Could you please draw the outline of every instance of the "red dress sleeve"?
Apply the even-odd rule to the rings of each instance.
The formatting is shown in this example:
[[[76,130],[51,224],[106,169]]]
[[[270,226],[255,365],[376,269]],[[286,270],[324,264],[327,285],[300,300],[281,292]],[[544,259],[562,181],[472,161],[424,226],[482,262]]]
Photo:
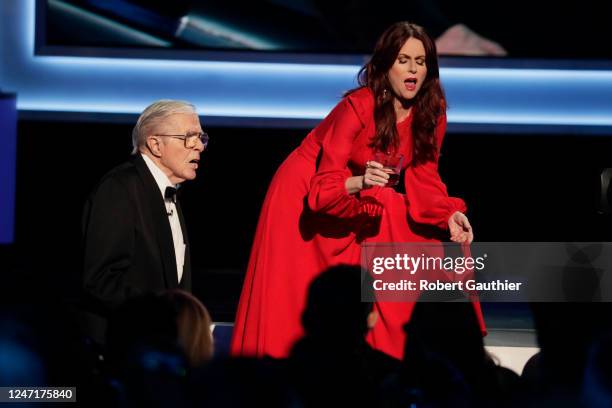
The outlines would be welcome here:
[[[406,197],[408,201],[408,211],[410,216],[415,222],[425,224],[434,225],[441,228],[448,229],[448,220],[455,211],[465,212],[467,208],[465,203],[462,199],[448,196],[446,185],[442,181],[438,172],[438,165],[439,153],[446,129],[446,116],[443,115],[436,129],[437,154],[435,160],[420,164],[411,165],[406,169],[405,181]]]
[[[321,136],[322,144],[322,154],[317,173],[312,177],[308,200],[309,207],[314,211],[342,218],[350,218],[359,214],[360,200],[346,191],[345,182],[352,174],[347,166],[355,138],[362,130],[365,125],[362,119],[364,109],[361,99],[350,95],[341,101],[315,131],[325,133]]]

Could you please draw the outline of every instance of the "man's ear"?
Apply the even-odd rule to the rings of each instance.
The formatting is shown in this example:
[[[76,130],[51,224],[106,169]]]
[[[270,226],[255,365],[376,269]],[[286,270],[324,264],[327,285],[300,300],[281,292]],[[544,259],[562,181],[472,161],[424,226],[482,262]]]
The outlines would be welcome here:
[[[162,141],[158,138],[153,136],[149,136],[146,140],[146,145],[149,151],[156,157],[161,157],[161,150],[160,146]]]

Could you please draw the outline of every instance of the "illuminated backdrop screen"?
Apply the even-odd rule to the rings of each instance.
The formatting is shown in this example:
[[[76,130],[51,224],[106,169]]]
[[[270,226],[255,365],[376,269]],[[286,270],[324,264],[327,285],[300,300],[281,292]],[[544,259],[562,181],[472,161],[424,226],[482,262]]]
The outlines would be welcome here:
[[[465,55],[505,55],[512,58],[612,58],[612,49],[601,45],[603,40],[611,38],[612,29],[607,20],[602,1],[556,2],[552,11],[549,2],[535,2],[531,0],[489,1],[414,0],[402,2],[391,0],[356,0],[340,1],[318,0],[100,0],[44,0],[44,45],[51,46],[167,49],[182,50],[218,50],[299,53],[365,54],[371,51],[376,39],[387,26],[398,20],[414,21],[424,26],[437,41],[442,54]],[[460,44],[467,34],[470,44]]]

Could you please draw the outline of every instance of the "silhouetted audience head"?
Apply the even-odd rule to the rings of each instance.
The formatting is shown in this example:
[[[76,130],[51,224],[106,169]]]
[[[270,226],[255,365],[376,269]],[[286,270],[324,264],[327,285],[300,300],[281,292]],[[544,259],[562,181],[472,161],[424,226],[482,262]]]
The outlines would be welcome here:
[[[182,406],[186,404],[185,382],[188,366],[185,356],[178,342],[178,330],[175,311],[171,303],[160,295],[146,294],[128,300],[116,310],[109,320],[107,335],[107,360],[118,403],[127,406]]]
[[[178,336],[178,329],[176,324],[175,313],[169,302],[154,294],[147,294],[129,299],[116,310],[110,318],[107,333],[107,341],[108,361],[115,368],[129,361],[134,354],[140,350],[147,349],[153,349],[163,351],[175,351],[178,345],[176,340]]]
[[[481,365],[485,355],[482,337],[472,305],[465,302],[434,302],[425,295],[415,305],[409,323],[404,327],[407,334],[404,357],[406,385],[416,389],[417,403],[434,404],[434,406],[471,406],[472,397],[469,385],[469,372],[473,371],[473,367]]]
[[[213,342],[211,330],[212,321],[208,312],[202,303],[192,295],[179,289],[155,294],[148,294],[133,298],[125,302],[114,314],[110,320],[107,337],[107,344],[111,366],[117,368],[115,363],[122,364],[128,361],[135,351],[143,349],[152,349],[164,352],[178,353],[184,356],[189,366],[198,366],[213,357]]]
[[[416,304],[409,322],[405,327],[407,334],[405,349],[405,363],[406,381],[422,391],[422,401],[432,402],[444,406],[499,406],[509,404],[519,384],[519,378],[514,372],[496,365],[485,349],[481,330],[473,304],[466,301],[458,291],[452,298],[458,301],[438,301],[430,294],[424,294]]]
[[[611,304],[606,302],[580,302],[552,303],[531,303],[540,353],[539,357],[528,365],[528,369],[523,376],[527,382],[528,387],[537,392],[544,390],[554,393],[560,391],[577,394],[582,384],[589,351],[593,343],[611,330],[612,324],[610,317],[612,313]]]
[[[322,337],[331,342],[340,342],[345,345],[363,342],[368,331],[375,322],[376,316],[371,302],[362,302],[360,298],[360,288],[362,280],[362,272],[360,266],[348,265],[339,265],[330,268],[314,279],[309,288],[306,307],[302,317],[302,323],[307,337]]]
[[[302,319],[305,335],[292,348],[290,363],[293,378],[300,396],[306,406],[336,406],[373,405],[379,385],[389,373],[399,368],[399,361],[370,347],[366,341],[366,335],[376,322],[376,313],[371,302],[362,302],[360,296],[361,290],[371,290],[371,278],[356,265],[338,265],[328,269],[314,279],[309,288],[306,307]],[[370,299],[367,293],[361,293],[366,299]]]
[[[187,292],[180,290],[170,290],[161,295],[164,299],[168,300],[174,309],[177,328],[178,341],[186,356],[191,366],[197,366],[204,363],[212,358],[214,349],[212,330],[212,320],[205,306],[194,296]]]
[[[409,321],[405,328],[407,335],[407,340],[405,346],[405,359],[409,360],[422,357],[429,353],[436,353],[442,355],[462,370],[469,371],[477,364],[481,364],[486,358],[482,334],[473,306],[470,302],[462,301],[439,302],[432,299],[427,299],[425,295],[416,303]],[[460,294],[455,299],[462,299]]]

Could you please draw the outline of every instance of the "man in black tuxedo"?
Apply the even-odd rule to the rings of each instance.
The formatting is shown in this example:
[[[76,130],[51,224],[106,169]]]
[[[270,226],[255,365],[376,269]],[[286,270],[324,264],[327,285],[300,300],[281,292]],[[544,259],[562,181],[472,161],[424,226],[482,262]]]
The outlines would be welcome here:
[[[104,343],[107,316],[128,298],[139,294],[177,288],[191,291],[190,252],[184,218],[175,194],[181,182],[195,179],[200,157],[208,142],[208,135],[202,131],[198,116],[193,105],[181,101],[161,100],[147,107],[139,117],[132,134],[134,149],[129,161],[117,167],[104,176],[87,201],[83,216],[84,260],[83,285],[85,313],[85,332],[98,342]]]

